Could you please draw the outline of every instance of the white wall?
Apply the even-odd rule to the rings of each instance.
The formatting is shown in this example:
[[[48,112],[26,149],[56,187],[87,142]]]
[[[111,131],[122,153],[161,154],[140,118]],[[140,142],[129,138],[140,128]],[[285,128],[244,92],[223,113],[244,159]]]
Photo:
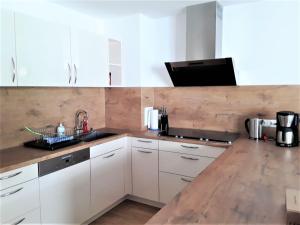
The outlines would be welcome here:
[[[13,11],[36,17],[66,25],[71,25],[71,26],[94,32],[101,34],[103,33],[103,24],[101,20],[95,18],[64,7],[60,6],[56,4],[41,0],[1,0],[0,6],[4,8],[13,10]]]
[[[244,4],[232,5],[224,7],[223,26],[223,57],[233,57],[238,71],[237,79],[238,85],[264,85],[295,84],[300,84],[300,47],[299,49],[300,41],[300,14],[298,1],[289,0],[285,1],[267,1],[250,3]]]

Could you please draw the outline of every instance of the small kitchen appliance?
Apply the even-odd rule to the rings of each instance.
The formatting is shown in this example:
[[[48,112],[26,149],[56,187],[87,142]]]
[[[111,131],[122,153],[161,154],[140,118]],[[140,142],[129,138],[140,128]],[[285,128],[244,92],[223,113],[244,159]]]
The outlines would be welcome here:
[[[245,120],[245,127],[249,135],[249,137],[250,139],[259,140],[262,138],[262,133],[263,119],[255,118],[249,118]]]
[[[299,126],[299,115],[296,113],[289,111],[280,111],[282,112],[277,112],[276,117],[277,121],[276,132],[276,144],[277,146],[286,147],[291,147],[298,146],[299,144],[299,130],[298,132]]]

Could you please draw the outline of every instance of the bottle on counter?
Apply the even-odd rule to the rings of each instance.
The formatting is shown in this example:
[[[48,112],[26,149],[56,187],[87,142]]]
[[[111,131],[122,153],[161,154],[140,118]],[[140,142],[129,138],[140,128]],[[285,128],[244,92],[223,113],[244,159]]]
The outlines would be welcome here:
[[[57,132],[58,136],[64,136],[65,132],[65,128],[61,122],[57,128]]]

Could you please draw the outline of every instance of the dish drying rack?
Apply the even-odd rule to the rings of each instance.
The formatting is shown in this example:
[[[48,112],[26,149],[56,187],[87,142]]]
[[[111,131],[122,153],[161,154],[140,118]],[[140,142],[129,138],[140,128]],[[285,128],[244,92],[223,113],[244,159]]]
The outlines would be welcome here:
[[[65,131],[63,135],[57,133],[57,128],[54,126],[51,125],[43,128],[33,128],[25,127],[25,129],[23,130],[27,131],[33,135],[34,135],[35,139],[32,141],[41,142],[45,142],[51,145],[57,143],[68,141],[75,139],[74,129],[70,128],[65,128]]]

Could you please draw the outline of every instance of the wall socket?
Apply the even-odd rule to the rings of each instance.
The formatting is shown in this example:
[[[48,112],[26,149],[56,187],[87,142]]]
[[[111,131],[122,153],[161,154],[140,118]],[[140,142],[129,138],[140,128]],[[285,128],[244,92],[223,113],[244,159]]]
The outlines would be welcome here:
[[[268,119],[264,119],[262,125],[262,126],[267,127],[276,127],[276,120]]]

